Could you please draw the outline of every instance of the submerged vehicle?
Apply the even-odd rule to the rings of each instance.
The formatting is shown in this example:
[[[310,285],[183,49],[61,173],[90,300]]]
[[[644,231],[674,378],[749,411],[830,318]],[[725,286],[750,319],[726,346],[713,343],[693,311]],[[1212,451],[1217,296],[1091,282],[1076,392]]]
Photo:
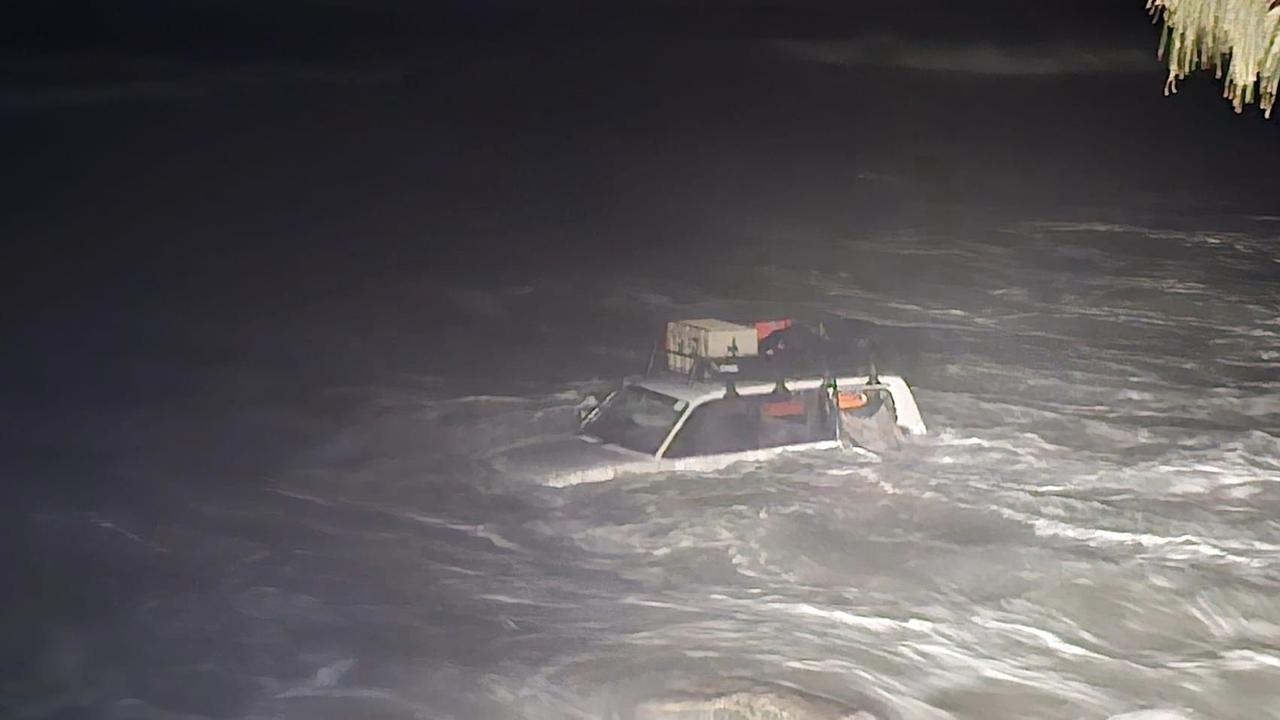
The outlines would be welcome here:
[[[769,321],[746,325],[711,319],[668,322],[661,350],[656,346],[646,374],[627,379],[598,402],[591,398],[582,406],[578,434],[534,440],[496,453],[490,460],[505,474],[526,477],[554,487],[603,481],[625,474],[672,470],[715,470],[745,460],[758,461],[786,452],[856,448],[877,453],[896,446],[904,437],[927,432],[911,389],[901,376],[878,374],[869,359],[861,372],[840,370],[831,354],[832,342],[821,325],[816,331],[789,321]]]

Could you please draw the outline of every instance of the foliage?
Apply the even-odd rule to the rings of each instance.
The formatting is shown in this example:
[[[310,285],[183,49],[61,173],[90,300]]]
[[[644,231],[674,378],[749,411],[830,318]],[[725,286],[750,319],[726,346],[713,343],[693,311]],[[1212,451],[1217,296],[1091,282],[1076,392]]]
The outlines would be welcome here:
[[[1213,69],[1218,79],[1225,79],[1224,96],[1231,100],[1237,112],[1241,112],[1246,104],[1257,102],[1269,118],[1277,92],[1277,84],[1280,80],[1280,0],[1148,0],[1147,7],[1152,16],[1164,22],[1159,55],[1170,64],[1165,94],[1175,93],[1177,82],[1196,69]]]

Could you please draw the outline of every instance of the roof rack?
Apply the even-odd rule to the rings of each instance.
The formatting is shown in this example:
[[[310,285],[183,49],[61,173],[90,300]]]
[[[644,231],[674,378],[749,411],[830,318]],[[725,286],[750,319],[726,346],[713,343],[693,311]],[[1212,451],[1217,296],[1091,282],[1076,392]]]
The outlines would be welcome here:
[[[857,353],[840,353],[836,343],[820,327],[816,331],[800,324],[793,324],[774,333],[788,333],[803,342],[776,343],[776,348],[759,355],[724,357],[708,357],[679,352],[665,348],[661,339],[654,344],[645,373],[646,377],[660,376],[685,377],[690,384],[698,382],[781,382],[799,377],[831,377],[866,374],[872,384],[878,382],[878,374],[869,350],[863,346],[861,359],[849,356]],[[691,361],[689,370],[685,372],[667,369],[661,359],[665,356],[674,356],[686,358]]]

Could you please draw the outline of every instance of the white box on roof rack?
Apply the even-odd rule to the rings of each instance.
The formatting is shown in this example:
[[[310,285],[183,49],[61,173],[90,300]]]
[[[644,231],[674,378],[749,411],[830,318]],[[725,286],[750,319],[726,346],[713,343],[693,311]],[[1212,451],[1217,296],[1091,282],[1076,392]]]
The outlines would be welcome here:
[[[666,330],[665,349],[667,353],[667,365],[670,370],[678,372],[690,372],[697,358],[730,358],[755,356],[758,352],[757,329],[753,326],[737,324],[715,319],[695,319],[668,322]]]

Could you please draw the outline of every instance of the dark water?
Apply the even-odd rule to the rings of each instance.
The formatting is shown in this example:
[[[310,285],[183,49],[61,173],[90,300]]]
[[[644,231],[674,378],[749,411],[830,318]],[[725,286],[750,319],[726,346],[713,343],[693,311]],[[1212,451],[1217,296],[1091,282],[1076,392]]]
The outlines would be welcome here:
[[[5,320],[3,573],[0,708],[13,717],[631,718],[651,698],[753,681],[888,718],[1275,717],[1280,700],[1278,312],[1279,223],[1266,211],[1275,186],[1237,180],[1259,152],[1275,152],[1274,129],[1227,117],[1207,87],[1162,104],[1156,77],[941,81],[933,75],[886,77],[784,63],[763,50],[717,64],[686,47],[663,60],[571,76],[491,58],[481,70],[493,96],[463,92],[454,66],[418,68],[388,87],[306,88],[12,115],[4,119],[23,178],[4,221],[14,280]],[[674,316],[834,313],[877,323],[889,364],[912,381],[932,435],[882,462],[824,453],[699,475],[646,476],[563,490],[511,483],[482,460],[489,447],[570,428],[579,393],[643,366],[655,324]],[[1187,133],[1216,123],[1239,132],[1201,146]]]

